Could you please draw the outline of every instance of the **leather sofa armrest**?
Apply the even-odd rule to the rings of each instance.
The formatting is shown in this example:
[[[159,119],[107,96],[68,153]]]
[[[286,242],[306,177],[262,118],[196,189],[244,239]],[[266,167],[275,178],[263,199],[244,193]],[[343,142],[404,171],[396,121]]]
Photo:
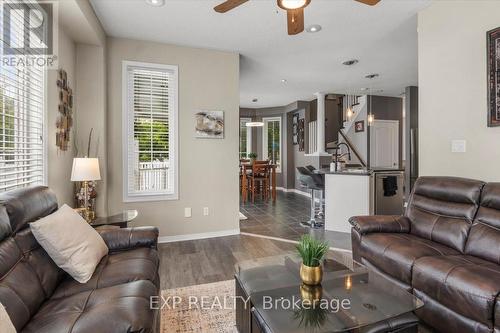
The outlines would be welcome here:
[[[147,227],[136,227],[116,229],[105,229],[97,230],[107,245],[110,251],[114,251],[125,250],[140,247],[148,247],[156,249],[159,233],[158,228],[145,226]]]
[[[374,215],[372,216],[354,216],[349,219],[349,223],[353,226],[353,228],[357,231],[362,235],[372,233],[408,233],[410,230],[410,222],[408,218],[403,216],[391,215]]]

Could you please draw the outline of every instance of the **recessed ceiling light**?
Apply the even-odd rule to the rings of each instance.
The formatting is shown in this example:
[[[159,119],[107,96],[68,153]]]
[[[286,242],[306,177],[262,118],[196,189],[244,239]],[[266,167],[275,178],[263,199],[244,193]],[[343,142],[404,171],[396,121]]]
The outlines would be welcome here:
[[[287,83],[287,80],[285,79],[281,79],[281,83]]]
[[[259,99],[255,98],[253,99],[252,100],[253,104],[254,103],[258,102],[258,100]]]
[[[358,63],[360,61],[356,59],[352,59],[350,60],[345,61],[341,64],[348,66],[351,66]]]
[[[306,31],[310,33],[315,33],[321,31],[322,29],[321,25],[317,24],[313,24],[315,25],[311,25],[307,27]]]
[[[364,87],[359,89],[361,90],[359,91],[365,91],[369,90],[369,88]]]
[[[165,0],[145,0],[147,4],[151,5],[152,6],[159,7],[164,5],[165,4]]]
[[[369,74],[365,76],[365,78],[372,79],[380,76],[378,75],[380,74],[374,73],[373,74]]]

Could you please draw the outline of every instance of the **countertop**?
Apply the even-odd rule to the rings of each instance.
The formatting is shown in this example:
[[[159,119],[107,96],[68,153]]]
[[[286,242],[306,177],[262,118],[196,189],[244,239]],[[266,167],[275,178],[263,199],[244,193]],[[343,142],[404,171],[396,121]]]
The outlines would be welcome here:
[[[331,174],[348,175],[369,176],[373,174],[373,173],[394,172],[402,172],[405,170],[401,169],[353,169],[357,171],[349,170],[330,171],[330,169],[321,169],[317,171],[317,173],[322,174]]]

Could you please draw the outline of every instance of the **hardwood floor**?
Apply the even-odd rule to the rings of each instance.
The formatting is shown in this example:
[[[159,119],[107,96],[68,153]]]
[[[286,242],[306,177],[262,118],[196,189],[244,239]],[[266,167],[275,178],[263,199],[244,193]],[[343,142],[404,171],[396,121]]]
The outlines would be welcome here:
[[[179,242],[159,244],[161,289],[167,289],[232,279],[235,271],[234,265],[239,261],[278,255],[294,252],[295,244],[265,238],[243,235]],[[310,201],[307,197],[292,193],[284,193],[279,191],[277,200],[274,205],[271,200],[267,202],[258,200],[254,204],[248,203],[240,206],[241,212],[247,216],[247,220],[240,221],[240,231],[261,236],[280,238],[296,242],[304,233],[310,233],[319,238],[327,240],[332,247],[349,250],[351,249],[350,235],[342,233],[326,232],[322,230],[310,230],[299,225],[300,222],[308,219]]]
[[[179,242],[159,244],[161,289],[167,289],[214,282],[232,279],[235,272],[235,264],[239,261],[278,255],[294,252],[296,246],[290,243],[249,236],[238,235],[232,236]]]

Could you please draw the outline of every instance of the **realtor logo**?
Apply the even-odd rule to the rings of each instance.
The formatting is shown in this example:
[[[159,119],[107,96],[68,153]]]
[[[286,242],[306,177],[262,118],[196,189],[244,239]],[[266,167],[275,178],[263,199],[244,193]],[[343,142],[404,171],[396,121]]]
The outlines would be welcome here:
[[[42,1],[38,2],[30,1],[2,1],[2,64],[8,66],[42,66],[55,67],[54,63],[57,58],[55,52],[57,44],[56,31],[57,25],[55,21],[57,17],[57,3],[50,1]]]

